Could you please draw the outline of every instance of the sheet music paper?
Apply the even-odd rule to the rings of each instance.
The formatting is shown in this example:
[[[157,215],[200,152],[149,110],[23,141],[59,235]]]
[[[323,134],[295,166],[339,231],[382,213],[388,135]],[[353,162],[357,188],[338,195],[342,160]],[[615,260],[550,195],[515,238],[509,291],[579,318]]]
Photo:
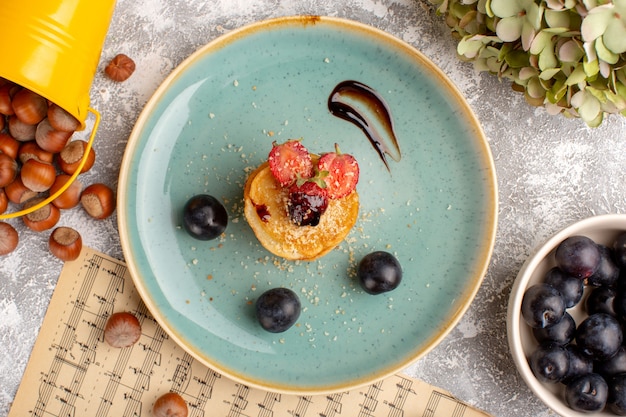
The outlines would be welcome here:
[[[313,417],[355,416],[362,417],[490,417],[489,415],[458,400],[445,391],[404,375],[397,375],[359,389],[327,395],[305,396],[278,394],[249,387],[231,380],[204,366],[171,340],[150,314],[136,290],[124,263],[85,247],[79,259],[64,265],[22,380],[8,417],[108,417],[150,416],[154,401],[169,390],[181,394],[188,404],[190,417],[218,416],[233,417],[272,417],[276,416]],[[107,318],[113,311],[132,311],[142,323],[142,336],[134,346],[123,349],[110,348],[103,340],[103,329]]]

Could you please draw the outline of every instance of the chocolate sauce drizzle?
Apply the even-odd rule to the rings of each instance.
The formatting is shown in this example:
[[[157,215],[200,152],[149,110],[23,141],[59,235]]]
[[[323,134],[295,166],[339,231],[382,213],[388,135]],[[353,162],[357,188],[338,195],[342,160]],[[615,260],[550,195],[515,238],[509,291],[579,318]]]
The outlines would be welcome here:
[[[401,158],[401,153],[394,130],[390,111],[387,104],[377,91],[358,81],[348,80],[340,83],[334,88],[328,99],[328,108],[333,115],[352,123],[361,129],[377,152],[388,171],[390,170],[386,156],[387,154],[397,163]]]

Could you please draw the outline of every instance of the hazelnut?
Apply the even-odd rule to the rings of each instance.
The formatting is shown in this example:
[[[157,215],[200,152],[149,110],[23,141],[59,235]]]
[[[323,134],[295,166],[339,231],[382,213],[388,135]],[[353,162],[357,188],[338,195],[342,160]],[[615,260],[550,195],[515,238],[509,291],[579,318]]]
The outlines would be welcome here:
[[[82,183],[76,178],[61,194],[52,201],[52,204],[61,209],[69,209],[77,206],[80,201],[80,198],[82,190]],[[59,174],[52,185],[49,190],[49,194],[52,195],[56,194],[71,178],[71,176],[67,174]]]
[[[156,417],[187,417],[188,413],[188,408],[186,403],[180,394],[173,392],[168,392],[159,397],[155,402],[153,409],[153,415]]]
[[[82,249],[82,239],[80,233],[74,229],[69,227],[62,226],[53,230],[49,238],[49,249],[52,254],[63,261],[72,261],[78,258]]]
[[[37,144],[43,149],[49,152],[56,153],[60,152],[65,147],[73,133],[73,131],[65,131],[55,130],[51,125],[49,119],[46,118],[37,125],[35,137]]]
[[[66,173],[71,175],[75,172],[84,156],[88,143],[82,140],[75,140],[68,143],[58,155],[57,158],[57,162],[61,170]],[[81,170],[81,174],[90,170],[94,163],[96,155],[94,149],[90,148],[86,161]]]
[[[0,132],[0,152],[8,155],[14,159],[18,159],[18,151],[21,143],[9,135],[10,134]],[[0,116],[0,120],[4,120],[4,117]],[[0,131],[2,130],[0,127]]]
[[[17,176],[18,170],[18,166],[17,161],[8,155],[0,152],[0,187],[4,187],[14,181]]]
[[[5,191],[4,192],[4,188],[0,188],[0,214],[4,213],[7,210],[9,201]]]
[[[17,231],[13,226],[8,223],[4,222],[0,222],[0,255],[5,255],[10,253],[15,250],[17,246],[19,241],[19,237]]]
[[[27,160],[32,158],[41,162],[53,163],[54,159],[54,154],[50,152],[44,150],[34,141],[22,142],[17,153],[17,160],[18,158],[23,165]]]
[[[80,126],[80,122],[72,115],[67,111],[61,107],[55,104],[50,104],[48,108],[47,116],[50,123],[52,127],[56,130],[69,132],[73,132],[77,130]]]
[[[140,339],[142,332],[141,324],[135,315],[125,311],[113,313],[108,319],[104,329],[104,340],[111,346],[117,348],[124,348],[132,346],[134,344]]]
[[[114,193],[112,189],[106,185],[101,183],[95,183],[85,188],[81,195],[81,203],[86,212],[92,217],[96,219],[104,219],[110,216],[113,212],[115,210],[116,202]]]
[[[7,197],[10,202],[17,204],[21,204],[37,196],[37,192],[31,190],[24,185],[19,175],[13,182],[4,187],[5,192]]]
[[[13,115],[14,111],[11,103],[12,97],[15,93],[18,88],[15,84],[9,83],[0,86],[0,113],[9,116]]]
[[[60,210],[55,206],[51,204],[47,204],[42,207],[21,217],[24,223],[24,224],[32,230],[37,231],[41,231],[50,229],[56,225],[60,218]],[[36,197],[24,202],[23,209],[28,209],[40,203],[46,199],[42,197]]]
[[[37,126],[36,124],[33,125],[24,123],[14,115],[8,117],[8,129],[11,136],[17,140],[22,142],[31,140],[35,139],[35,135]]]
[[[37,192],[41,192],[49,190],[56,178],[56,169],[52,164],[44,162],[31,158],[23,164],[20,172],[20,176],[24,185],[31,190]]]
[[[47,100],[38,94],[26,88],[21,88],[13,97],[11,103],[16,117],[25,124],[34,125],[42,121],[47,114],[48,108]]]
[[[105,68],[105,72],[108,77],[114,81],[118,82],[122,82],[128,79],[132,75],[135,70],[135,63],[131,58],[124,54],[118,54],[109,62]]]

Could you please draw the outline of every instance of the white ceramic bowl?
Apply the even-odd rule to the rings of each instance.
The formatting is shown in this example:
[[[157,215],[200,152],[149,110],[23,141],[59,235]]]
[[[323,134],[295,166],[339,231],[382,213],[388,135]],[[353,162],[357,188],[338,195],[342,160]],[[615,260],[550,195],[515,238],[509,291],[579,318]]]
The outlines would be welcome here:
[[[557,246],[567,237],[577,235],[584,235],[599,243],[610,246],[619,234],[626,231],[626,214],[609,214],[588,218],[568,226],[550,238],[541,246],[534,251],[522,267],[513,285],[509,301],[507,319],[507,328],[508,340],[512,356],[520,374],[531,390],[550,408],[565,417],[571,417],[594,416],[605,417],[616,416],[610,412],[582,413],[570,409],[564,401],[564,384],[549,384],[538,381],[533,374],[527,359],[538,345],[533,336],[531,329],[524,321],[521,315],[521,304],[524,293],[527,288],[541,281],[549,269],[555,266],[554,253]],[[577,306],[568,310],[578,324],[585,316],[582,307],[584,303],[584,298]]]

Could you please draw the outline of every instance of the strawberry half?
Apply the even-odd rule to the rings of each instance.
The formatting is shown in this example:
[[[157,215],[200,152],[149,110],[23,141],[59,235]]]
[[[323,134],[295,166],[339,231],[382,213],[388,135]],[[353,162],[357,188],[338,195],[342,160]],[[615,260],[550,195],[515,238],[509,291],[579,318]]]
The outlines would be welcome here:
[[[274,142],[273,147],[268,156],[268,160],[271,172],[282,187],[290,186],[299,178],[310,178],[313,174],[314,169],[310,154],[305,146],[298,140],[289,140],[281,145]]]
[[[338,144],[335,144],[335,152],[326,153],[321,156],[318,162],[318,171],[325,174],[324,179],[326,183],[326,191],[330,199],[338,199],[346,196],[355,190],[359,177],[359,167],[357,161],[352,155],[341,153]]]

